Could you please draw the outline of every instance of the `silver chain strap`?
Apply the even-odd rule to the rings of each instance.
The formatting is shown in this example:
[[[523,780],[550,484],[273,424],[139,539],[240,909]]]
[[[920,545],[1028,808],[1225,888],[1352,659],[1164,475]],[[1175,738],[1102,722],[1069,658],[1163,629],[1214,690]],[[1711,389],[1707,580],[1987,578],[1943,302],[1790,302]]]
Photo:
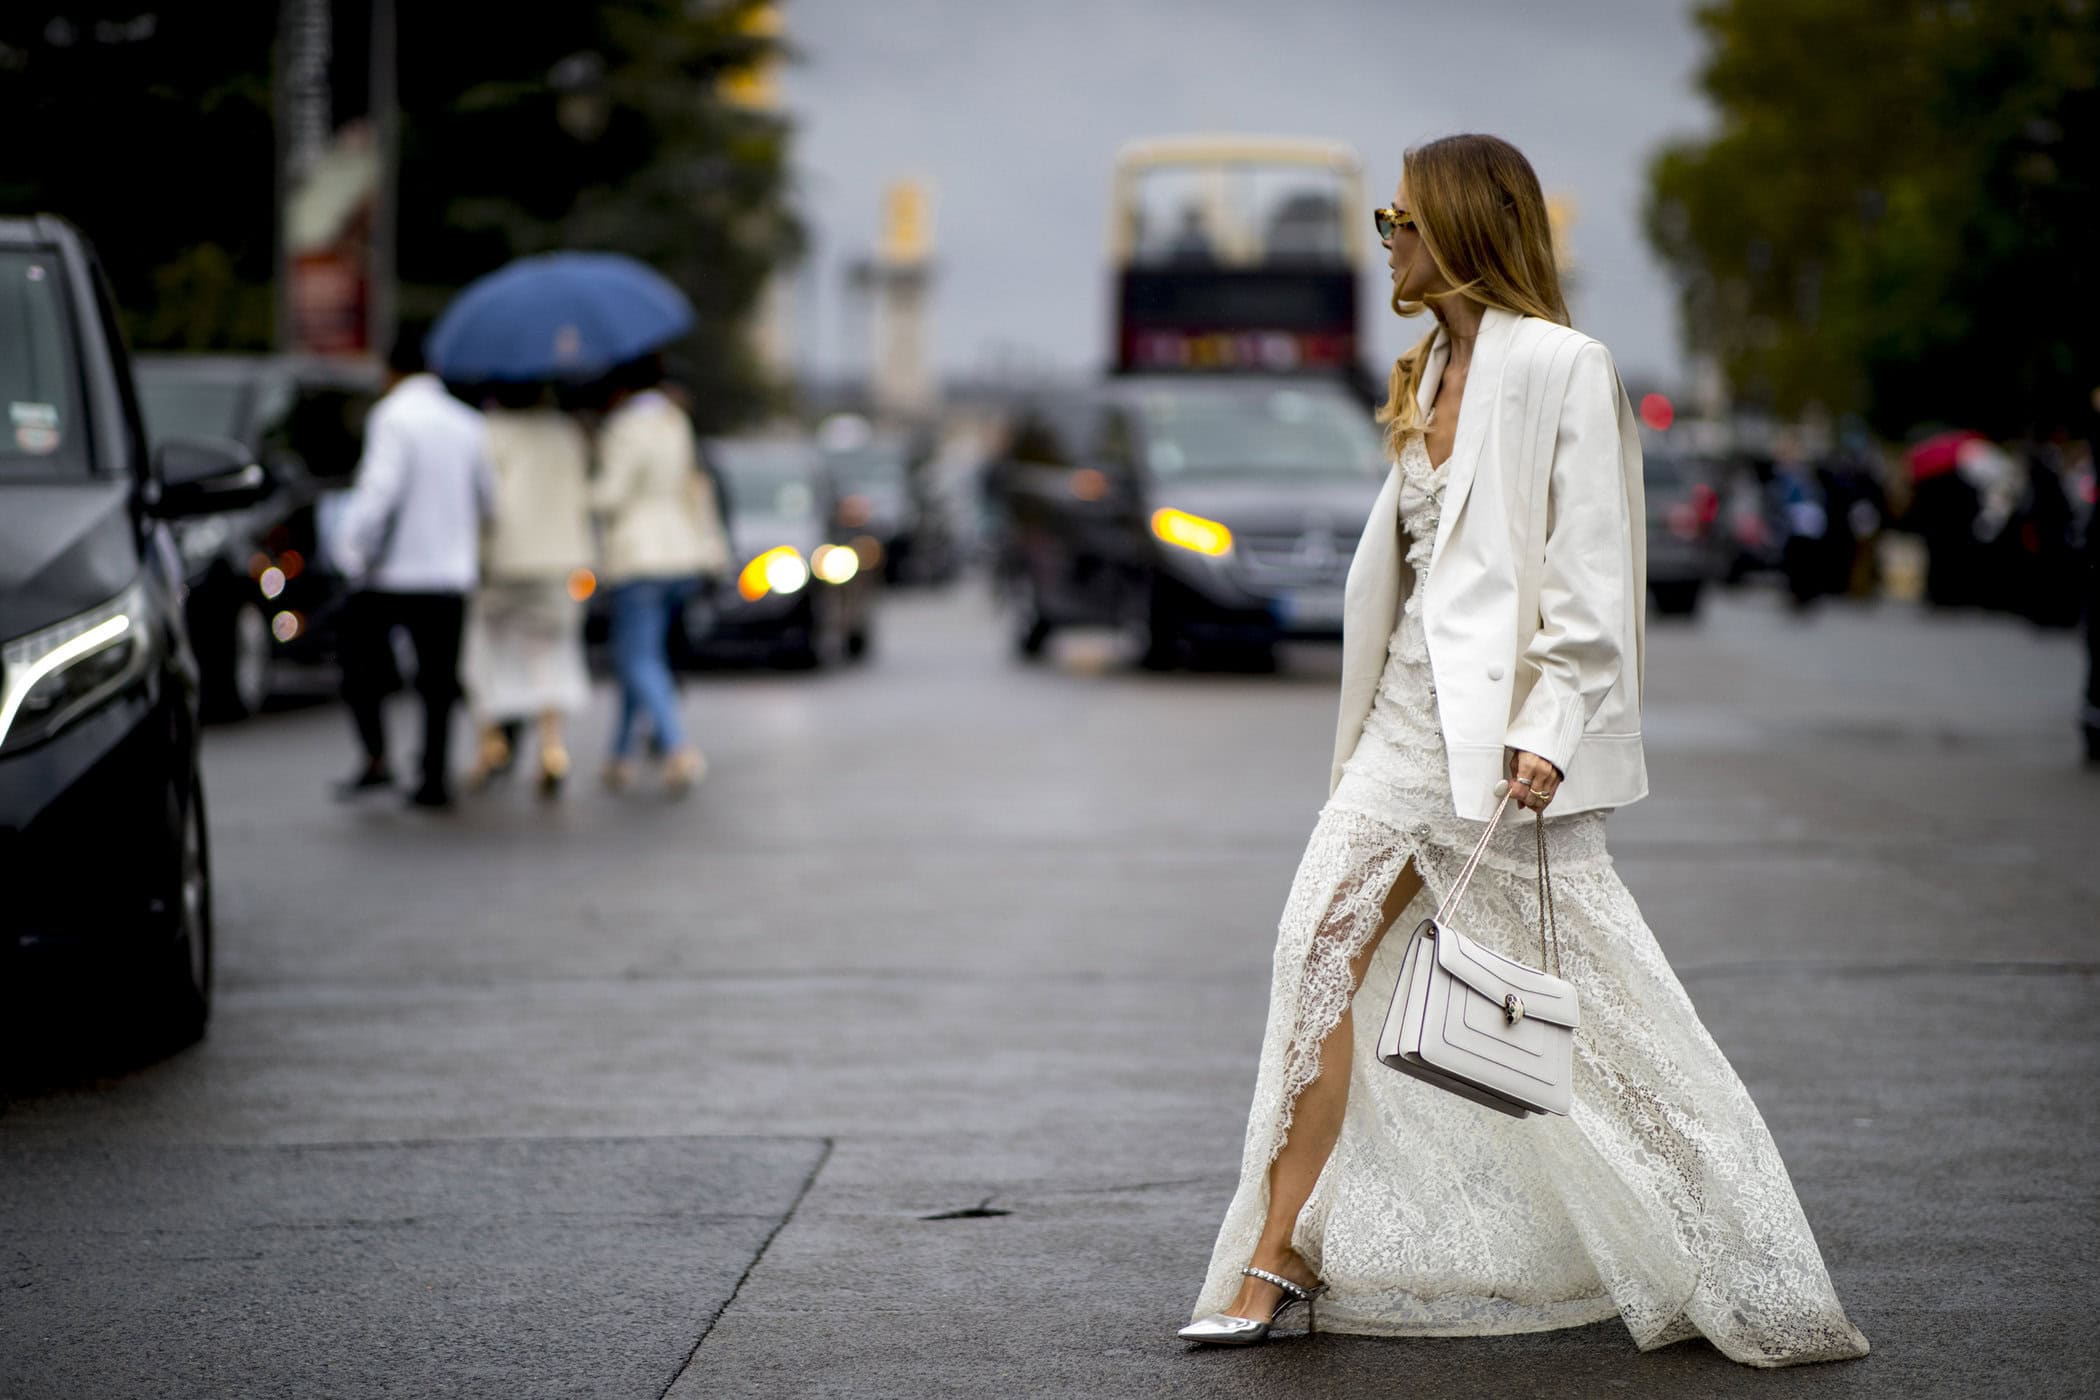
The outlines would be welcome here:
[[[1542,969],[1559,976],[1562,963],[1557,928],[1557,917],[1552,903],[1548,854],[1543,814],[1535,818],[1540,916],[1539,928]],[[1462,898],[1488,847],[1503,815],[1513,798],[1505,793],[1475,847],[1434,916],[1435,922],[1442,928],[1447,915]]]

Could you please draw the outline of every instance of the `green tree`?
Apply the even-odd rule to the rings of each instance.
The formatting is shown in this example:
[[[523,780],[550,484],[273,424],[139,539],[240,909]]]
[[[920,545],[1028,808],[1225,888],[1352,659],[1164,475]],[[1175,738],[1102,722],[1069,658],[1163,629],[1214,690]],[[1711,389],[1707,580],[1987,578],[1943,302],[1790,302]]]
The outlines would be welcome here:
[[[1714,136],[1665,148],[1652,166],[1648,234],[1677,277],[1688,343],[1718,358],[1739,399],[1789,414],[1811,407],[1864,414],[1885,435],[1949,421],[1998,433],[2086,431],[2100,372],[2100,342],[2088,328],[2100,305],[2100,276],[2091,251],[2100,202],[2100,7],[2086,0],[1721,0],[1697,12],[1711,51],[1700,83],[1720,115]]]
[[[609,249],[639,256],[678,283],[694,302],[698,327],[673,360],[692,389],[703,429],[727,426],[770,403],[770,391],[742,333],[769,273],[801,253],[801,231],[786,202],[789,125],[781,116],[726,103],[718,93],[724,74],[767,57],[775,45],[748,32],[746,19],[758,0],[723,0],[706,6],[671,0],[596,6],[550,6],[530,13],[498,0],[457,0],[443,5],[400,8],[402,139],[399,260],[404,315],[432,317],[460,284],[519,255],[562,248]]]
[[[176,349],[263,348],[271,341],[275,235],[274,134],[270,98],[270,45],[278,7],[269,0],[143,7],[138,4],[9,5],[0,10],[0,128],[9,134],[7,159],[0,163],[0,213],[60,213],[82,227],[98,246],[135,344]]]
[[[478,0],[413,5],[397,2],[401,144],[398,210],[400,308],[407,318],[432,319],[461,285],[519,255],[564,247],[621,250],[651,263],[685,289],[697,308],[697,332],[674,354],[704,427],[723,427],[766,407],[770,393],[742,332],[768,274],[800,253],[800,230],[787,206],[788,122],[722,100],[719,78],[776,50],[746,23],[761,0],[650,0],[529,7]],[[11,5],[0,16],[0,126],[14,138],[0,174],[0,212],[61,212],[96,239],[136,344],[146,348],[258,350],[272,343],[277,225],[272,81],[278,0],[183,0],[155,6],[103,3]]]

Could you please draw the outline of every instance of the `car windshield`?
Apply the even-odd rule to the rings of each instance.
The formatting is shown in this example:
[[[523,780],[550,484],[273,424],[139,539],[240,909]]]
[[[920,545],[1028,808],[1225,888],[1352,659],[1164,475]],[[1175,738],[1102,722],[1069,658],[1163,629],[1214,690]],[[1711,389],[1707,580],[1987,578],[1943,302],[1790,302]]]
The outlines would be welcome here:
[[[137,375],[141,409],[149,437],[157,444],[170,438],[187,437],[241,438],[247,385],[238,379],[205,376],[141,364]]]
[[[89,463],[69,330],[61,291],[58,259],[50,253],[31,250],[0,250],[0,402],[5,404],[6,421],[0,425],[0,478],[43,478],[86,475]]]
[[[709,457],[723,476],[731,508],[739,513],[788,517],[810,516],[816,505],[816,473],[812,453],[793,443],[716,443],[709,450]]]
[[[1320,386],[1191,384],[1149,388],[1138,396],[1145,461],[1153,474],[1161,478],[1206,476],[1363,478],[1376,476],[1384,470],[1383,443],[1369,415],[1341,391]]]
[[[908,461],[901,449],[876,445],[867,447],[828,453],[827,459],[841,490],[848,492],[893,492],[903,490],[907,483]]]

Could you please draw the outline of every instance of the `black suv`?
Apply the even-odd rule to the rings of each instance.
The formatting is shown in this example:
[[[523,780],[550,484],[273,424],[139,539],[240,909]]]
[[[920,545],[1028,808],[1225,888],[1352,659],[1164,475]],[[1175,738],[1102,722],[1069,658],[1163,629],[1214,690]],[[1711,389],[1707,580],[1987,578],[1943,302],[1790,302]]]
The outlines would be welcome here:
[[[247,507],[268,491],[266,473],[236,443],[171,439],[149,458],[129,365],[108,293],[88,242],[60,219],[0,219],[0,395],[8,417],[0,432],[0,890],[0,988],[17,1009],[37,999],[51,974],[86,975],[97,1006],[118,1008],[120,1038],[163,1048],[201,1035],[208,1011],[211,961],[211,889],[197,742],[197,673],[184,622],[182,572],[167,520]]]
[[[1083,396],[1038,402],[1020,414],[1006,458],[992,466],[990,487],[1001,516],[995,577],[1011,616],[1014,645],[1023,656],[1037,655],[1054,629],[1074,625],[1112,625],[1131,635],[1142,664],[1163,668],[1204,653],[1268,659],[1277,640],[1340,637],[1344,583],[1354,549],[1389,470],[1379,432],[1360,402],[1334,381],[1279,375],[1195,375],[1114,377]]]

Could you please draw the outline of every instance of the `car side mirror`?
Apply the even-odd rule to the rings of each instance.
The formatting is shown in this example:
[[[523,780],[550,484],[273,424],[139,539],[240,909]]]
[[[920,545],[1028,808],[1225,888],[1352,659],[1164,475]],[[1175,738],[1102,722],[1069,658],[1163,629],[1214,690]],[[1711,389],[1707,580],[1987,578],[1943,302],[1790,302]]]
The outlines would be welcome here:
[[[247,448],[237,442],[216,438],[170,438],[159,445],[154,459],[160,488],[152,506],[154,513],[164,518],[190,517],[246,508],[267,498],[275,486],[271,475]]]

